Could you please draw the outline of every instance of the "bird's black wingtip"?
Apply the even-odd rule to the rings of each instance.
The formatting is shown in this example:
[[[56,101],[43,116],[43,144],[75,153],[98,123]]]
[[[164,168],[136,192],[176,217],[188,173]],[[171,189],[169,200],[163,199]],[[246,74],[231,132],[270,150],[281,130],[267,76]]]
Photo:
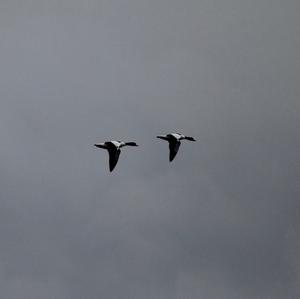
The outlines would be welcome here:
[[[172,162],[174,160],[175,156],[170,156],[169,158],[169,162]]]

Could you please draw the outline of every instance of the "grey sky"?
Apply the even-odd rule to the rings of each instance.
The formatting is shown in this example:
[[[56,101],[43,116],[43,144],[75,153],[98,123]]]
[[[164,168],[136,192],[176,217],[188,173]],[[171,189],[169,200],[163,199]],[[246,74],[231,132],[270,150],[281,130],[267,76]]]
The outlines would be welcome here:
[[[249,298],[296,299],[300,297],[300,158],[299,116],[300,108],[300,40],[299,1],[259,0],[204,0],[182,1],[174,0],[82,1],[2,0],[0,6],[0,140],[0,297],[6,299],[66,299],[97,298],[148,299]],[[111,175],[108,171],[107,153],[94,148],[93,143],[112,138],[137,141],[141,147],[124,149],[116,169]],[[155,135],[176,131],[196,137],[198,143],[184,143],[172,165],[168,161],[168,145],[155,139]]]

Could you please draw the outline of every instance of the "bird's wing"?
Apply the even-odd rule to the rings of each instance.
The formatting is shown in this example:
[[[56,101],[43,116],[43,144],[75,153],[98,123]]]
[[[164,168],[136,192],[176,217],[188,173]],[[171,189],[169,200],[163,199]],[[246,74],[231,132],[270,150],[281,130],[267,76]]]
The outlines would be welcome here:
[[[171,140],[173,141],[169,141],[169,151],[170,149],[169,158],[170,163],[175,157],[179,149],[181,142],[179,141],[175,141]]]
[[[120,149],[117,149],[111,148],[108,150],[109,154],[109,167],[110,171],[114,171],[113,170],[115,167],[119,159],[120,151],[121,153]]]

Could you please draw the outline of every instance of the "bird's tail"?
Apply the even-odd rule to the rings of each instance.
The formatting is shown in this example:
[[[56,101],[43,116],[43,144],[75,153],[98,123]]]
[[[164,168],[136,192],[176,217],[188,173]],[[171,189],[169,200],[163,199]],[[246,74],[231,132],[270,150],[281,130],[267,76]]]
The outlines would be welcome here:
[[[185,136],[184,140],[185,139],[191,141],[196,141],[193,137]]]
[[[128,146],[137,146],[139,145],[134,142],[125,142],[125,145]]]

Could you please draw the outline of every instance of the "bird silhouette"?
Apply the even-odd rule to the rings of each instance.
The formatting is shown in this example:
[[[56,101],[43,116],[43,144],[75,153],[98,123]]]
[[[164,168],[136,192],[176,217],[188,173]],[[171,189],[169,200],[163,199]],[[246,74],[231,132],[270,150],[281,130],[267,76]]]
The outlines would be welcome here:
[[[125,146],[139,146],[134,142],[128,142],[118,141],[112,140],[114,141],[107,141],[103,143],[97,143],[93,145],[99,148],[105,149],[108,151],[109,155],[109,169],[111,173],[114,169],[119,159],[120,154],[121,152],[121,148]]]
[[[169,160],[170,162],[173,161],[173,160],[177,154],[178,151],[181,144],[181,140],[196,141],[193,137],[186,136],[182,134],[176,133],[171,133],[173,134],[162,135],[158,135],[157,138],[164,140],[169,142]]]

